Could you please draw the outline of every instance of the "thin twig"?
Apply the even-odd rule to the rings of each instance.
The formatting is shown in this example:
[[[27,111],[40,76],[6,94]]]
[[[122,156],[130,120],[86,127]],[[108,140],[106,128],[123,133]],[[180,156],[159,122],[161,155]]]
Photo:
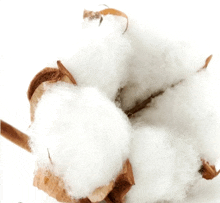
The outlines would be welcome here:
[[[31,149],[29,145],[29,140],[30,140],[29,136],[23,133],[14,127],[5,122],[1,120],[0,119],[1,125],[1,135],[15,144],[24,149],[28,151],[29,152],[31,152]]]
[[[130,118],[131,117],[136,113],[143,109],[150,103],[151,103],[152,99],[158,96],[163,94],[165,92],[163,91],[159,91],[155,93],[146,99],[144,101],[137,104],[132,108],[126,111],[125,110],[125,114]]]

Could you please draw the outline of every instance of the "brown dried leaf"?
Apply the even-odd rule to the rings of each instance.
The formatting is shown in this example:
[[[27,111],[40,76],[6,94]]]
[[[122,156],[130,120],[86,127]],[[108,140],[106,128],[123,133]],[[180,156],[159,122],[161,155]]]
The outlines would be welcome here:
[[[214,178],[220,173],[220,169],[217,173],[215,166],[214,165],[210,165],[209,162],[206,161],[202,159],[202,164],[203,164],[201,169],[200,170],[201,173],[203,178],[209,180]]]
[[[38,87],[37,87],[32,96],[30,100],[30,112],[31,120],[33,123],[35,115],[35,110],[38,103],[43,94],[46,90],[48,85],[52,83],[46,82],[41,83]]]
[[[61,202],[74,203],[84,203],[99,202],[105,199],[108,202],[115,203],[122,202],[125,195],[129,190],[134,183],[134,179],[131,166],[129,161],[127,160],[125,164],[124,165],[123,169],[119,174],[115,181],[110,181],[109,185],[97,188],[93,193],[86,198],[77,200],[70,197],[66,192],[64,183],[62,179],[56,176],[49,171],[44,169],[38,169],[35,175],[34,180],[34,186],[41,190],[45,192],[50,196],[57,199],[57,201]]]
[[[204,66],[197,71],[197,72],[201,72],[203,70],[207,68],[211,60],[213,55],[210,55],[206,60]]]
[[[202,69],[204,69],[208,67],[208,65],[210,62],[213,56],[214,55],[211,55],[206,59],[205,64]]]
[[[60,74],[62,74],[62,78],[61,76],[60,80],[63,81],[74,84],[74,85],[78,85],[77,84],[74,78],[71,74],[64,66],[61,62],[62,61],[57,61],[57,64],[60,71]]]
[[[130,189],[135,183],[132,170],[132,167],[129,161],[130,160],[127,160],[123,167],[123,169],[121,173],[118,176],[115,181],[115,185],[113,189],[105,199],[106,202],[109,203],[123,203],[125,200],[125,196]]]
[[[58,201],[60,202],[73,203],[87,203],[85,202],[91,203],[87,198],[85,199],[81,199],[77,200],[72,198],[69,196],[64,188],[65,188],[64,182],[58,177],[54,175],[49,171],[44,169],[38,169],[35,175],[33,185],[39,189],[44,191],[45,192],[50,196],[54,198]]]
[[[121,11],[111,8],[109,8],[99,11],[95,12],[86,10],[84,10],[83,19],[88,18],[91,20],[96,19],[101,19],[101,16],[110,15],[110,14],[112,15],[119,16],[123,17],[127,19],[127,22],[125,30],[123,33],[123,34],[127,31],[128,25],[128,16],[124,13]],[[101,24],[101,21],[100,22]]]
[[[27,94],[28,95],[28,99],[30,100],[33,94],[37,88],[40,84],[46,81],[57,80],[58,80],[59,74],[59,72],[57,68],[45,68],[37,74],[32,80],[29,86]]]
[[[58,69],[56,68],[46,68],[39,72],[33,79],[30,84],[28,91],[28,96],[30,103],[30,109],[31,121],[34,121],[34,116],[36,107],[38,102],[43,94],[50,85],[50,84],[54,83],[58,81],[62,81],[76,85],[77,84],[75,80],[71,74],[63,65],[60,61],[57,61]]]
[[[125,17],[128,21],[128,16],[124,13],[118,10],[112,8],[108,8],[100,11],[98,12],[102,15],[109,15],[109,14],[113,15]]]
[[[99,202],[105,199],[107,195],[111,192],[115,184],[114,185],[114,181],[111,181],[109,185],[108,183],[108,185],[97,188],[92,194],[88,196],[88,199],[92,202]]]
[[[68,82],[76,85],[76,81],[75,80],[71,74],[63,65],[60,61],[57,61],[57,64],[59,69],[55,68],[45,68],[36,75],[32,80],[29,86],[27,94],[28,95],[28,99],[30,100],[33,94],[37,88],[40,84],[47,81],[54,82],[60,81],[65,75],[69,79]]]
[[[123,33],[125,33],[128,27],[128,16],[124,13],[118,10],[112,8],[108,8],[100,11],[98,12],[102,15],[109,15],[109,14],[123,17],[127,19],[127,22],[125,30]]]

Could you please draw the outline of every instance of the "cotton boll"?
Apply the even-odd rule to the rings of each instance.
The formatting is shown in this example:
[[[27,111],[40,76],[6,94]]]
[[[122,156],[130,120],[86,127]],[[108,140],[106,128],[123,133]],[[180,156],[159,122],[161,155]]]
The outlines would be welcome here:
[[[168,127],[172,130],[176,131],[182,137],[190,142],[199,150],[201,158],[203,158],[213,164],[219,159],[220,155],[219,147],[220,143],[220,103],[219,91],[220,85],[219,78],[207,71],[197,73],[197,74],[184,81],[173,88],[166,90],[164,94],[154,99],[150,106],[142,112],[140,114],[133,122],[144,122],[155,125]]]
[[[37,107],[34,121],[30,128],[30,132],[32,143],[32,149],[37,158],[39,167],[46,167],[51,164],[48,156],[48,152],[54,165],[54,173],[63,179],[70,195],[77,199],[88,196],[91,193],[98,187],[109,184],[118,174],[122,168],[124,162],[128,158],[130,138],[130,127],[128,119],[118,107],[94,88],[81,88],[68,84],[60,82],[51,86],[42,97]]]
[[[128,63],[128,59],[131,55],[132,51],[129,40],[122,34],[126,25],[126,21],[124,24],[116,17],[112,16],[107,16],[102,22],[101,26],[98,26],[98,21],[85,22],[92,25],[84,27],[87,27],[81,31],[81,36],[75,39],[76,42],[72,49],[70,57],[65,56],[62,61],[65,66],[71,73],[75,78],[78,85],[83,86],[90,86],[98,88],[101,91],[105,92],[108,97],[112,100],[114,100],[119,89],[124,86],[127,80],[128,73],[127,70]]]
[[[131,42],[131,45],[134,51],[134,55],[130,58],[129,73],[129,79],[128,83],[124,89],[122,95],[122,107],[126,110],[134,106],[137,101],[142,101],[154,93],[167,88],[194,73],[204,65],[206,59],[209,55],[203,51],[198,50],[197,46],[189,43],[185,40],[174,40],[147,26],[143,20],[129,19],[129,28],[126,35]]]
[[[148,202],[150,203],[166,201],[178,201],[184,199],[190,187],[199,177],[198,172],[200,166],[199,161],[198,153],[193,149],[191,145],[185,143],[183,139],[176,138],[167,130],[153,126],[143,126],[137,128],[134,133],[134,138],[132,142],[130,159],[132,166],[135,180],[135,184],[127,194],[127,203],[144,203]]]

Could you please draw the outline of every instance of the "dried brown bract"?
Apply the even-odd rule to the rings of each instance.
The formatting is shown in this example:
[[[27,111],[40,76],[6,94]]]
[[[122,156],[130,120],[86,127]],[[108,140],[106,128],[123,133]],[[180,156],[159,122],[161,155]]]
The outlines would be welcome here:
[[[88,20],[99,19],[100,19],[100,25],[103,19],[102,15],[103,16],[110,15],[120,16],[123,17],[127,19],[126,27],[123,33],[123,34],[127,31],[128,27],[128,16],[124,13],[121,11],[111,8],[109,8],[99,11],[95,12],[86,10],[84,10],[83,19],[88,18],[90,19]]]
[[[71,74],[64,66],[60,61],[57,61],[58,70],[57,68],[46,68],[41,71],[34,77],[29,86],[28,91],[28,98],[30,102],[30,109],[31,121],[34,121],[34,115],[37,104],[43,94],[46,90],[49,85],[53,83],[55,83],[59,81],[62,81],[76,85],[77,84],[74,78]]]
[[[216,169],[214,165],[210,165],[209,162],[208,162],[203,159],[202,160],[202,166],[199,172],[201,173],[203,178],[209,180],[214,178],[220,173],[220,169],[219,171],[216,171]]]
[[[133,184],[134,186],[134,179],[130,162],[127,160],[124,165],[122,170],[117,177],[115,181],[111,181],[108,185],[97,188],[93,193],[86,198],[82,199],[75,199],[73,198],[68,195],[65,189],[65,185],[62,179],[56,176],[48,170],[40,168],[37,171],[34,178],[34,186],[41,190],[42,190],[55,199],[60,202],[73,203],[82,203],[91,202],[93,203],[100,202],[105,199],[107,203],[122,203],[125,195],[130,189]]]

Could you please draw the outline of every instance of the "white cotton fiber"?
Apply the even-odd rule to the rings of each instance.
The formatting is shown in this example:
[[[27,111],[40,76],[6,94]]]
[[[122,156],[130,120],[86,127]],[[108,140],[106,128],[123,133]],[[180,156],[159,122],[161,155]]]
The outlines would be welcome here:
[[[129,77],[128,82],[122,93],[122,107],[126,110],[134,106],[136,102],[142,101],[154,93],[167,88],[194,73],[202,67],[205,63],[206,58],[211,54],[205,56],[204,52],[200,51],[195,44],[191,44],[186,41],[176,40],[166,36],[162,33],[155,30],[146,25],[146,19],[129,19],[129,28],[125,35],[131,41],[131,45],[134,51],[134,53],[130,59],[129,66]]]
[[[220,195],[219,191],[220,185],[220,176],[218,176],[211,180],[207,180],[203,179],[199,180],[197,184],[196,184],[192,187],[188,196],[184,201],[178,202],[181,203],[219,203],[220,199]]]
[[[88,22],[87,19],[85,23],[85,28],[81,31],[79,36],[75,39],[75,43],[70,51],[69,59],[66,55],[62,61],[66,68],[69,70],[76,80],[78,85],[83,86],[90,86],[95,87],[104,92],[111,100],[115,100],[117,92],[120,88],[124,86],[127,80],[128,73],[127,68],[128,64],[132,51],[129,40],[122,34],[124,30],[126,23],[122,23],[120,20],[113,16],[109,16],[108,18],[105,18],[100,27],[98,20]]]
[[[50,161],[47,155],[50,155],[54,167],[53,169],[56,175],[60,176],[64,180],[68,193],[75,198],[79,198],[86,197],[98,187],[109,184],[118,174],[122,168],[123,164],[128,157],[130,138],[130,125],[128,119],[120,109],[116,107],[114,103],[104,96],[97,89],[88,87],[84,88],[80,88],[71,84],[61,82],[52,85],[45,93],[40,100],[36,110],[35,119],[29,130],[31,135],[32,149],[37,158],[38,167],[46,167],[50,165]]]
[[[134,133],[134,138],[132,142],[130,159],[132,166],[135,180],[135,184],[127,194],[127,203],[152,203],[168,201],[178,201],[184,199],[190,187],[199,177],[198,171],[200,166],[199,158],[198,154],[191,145],[186,143],[183,139],[174,137],[170,132],[157,126],[143,126],[141,127],[137,127]]]
[[[220,142],[220,101],[219,92],[220,86],[219,75],[215,75],[207,70],[198,73],[174,87],[166,90],[164,94],[154,99],[149,107],[140,113],[134,121],[135,122],[144,122],[159,126],[165,126],[178,133],[178,136],[180,136],[192,143],[199,151],[201,157],[213,164],[220,158],[220,152],[219,148]]]

